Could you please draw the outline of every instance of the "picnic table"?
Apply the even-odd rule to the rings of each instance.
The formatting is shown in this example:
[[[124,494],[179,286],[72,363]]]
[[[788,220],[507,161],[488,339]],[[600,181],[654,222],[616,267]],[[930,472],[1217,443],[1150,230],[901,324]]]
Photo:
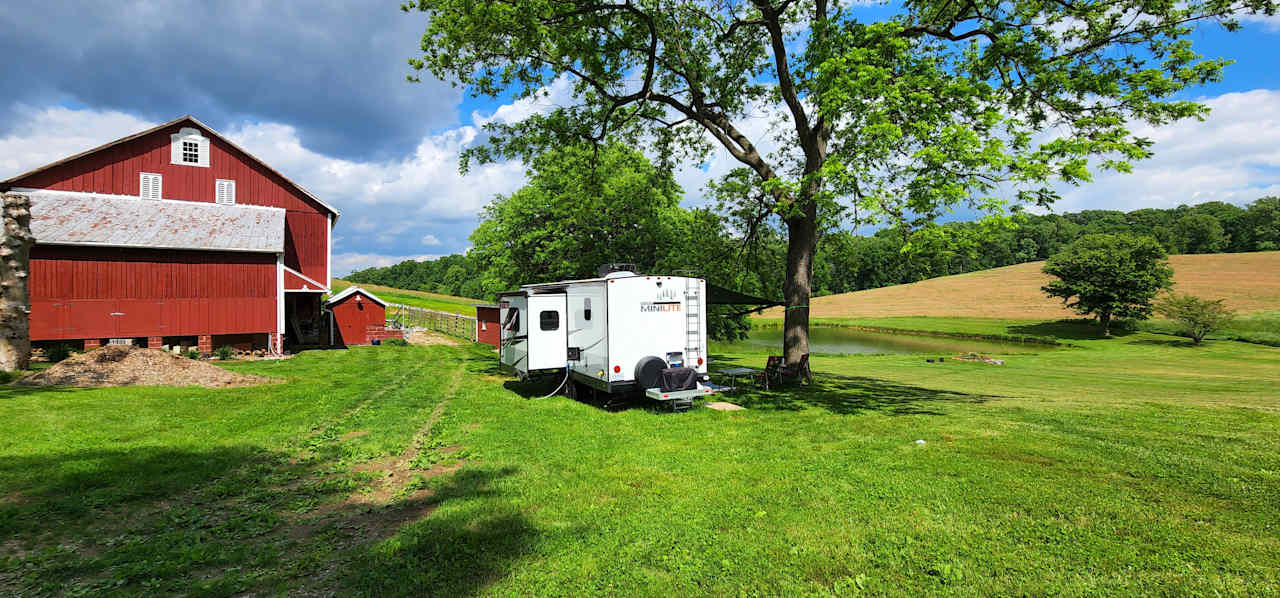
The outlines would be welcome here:
[[[736,381],[737,377],[752,376],[761,372],[761,370],[744,367],[734,367],[721,370],[717,373],[729,377],[729,384],[732,388],[737,386]]]

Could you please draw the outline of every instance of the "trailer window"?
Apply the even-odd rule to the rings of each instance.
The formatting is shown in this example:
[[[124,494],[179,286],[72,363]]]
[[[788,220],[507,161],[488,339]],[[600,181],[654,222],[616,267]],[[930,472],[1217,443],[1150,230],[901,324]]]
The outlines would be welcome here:
[[[590,298],[584,298],[584,303],[583,316],[585,321],[591,321],[591,303]]]
[[[540,312],[539,317],[540,329],[543,331],[554,331],[559,329],[559,315],[557,311],[551,310],[545,310]]]

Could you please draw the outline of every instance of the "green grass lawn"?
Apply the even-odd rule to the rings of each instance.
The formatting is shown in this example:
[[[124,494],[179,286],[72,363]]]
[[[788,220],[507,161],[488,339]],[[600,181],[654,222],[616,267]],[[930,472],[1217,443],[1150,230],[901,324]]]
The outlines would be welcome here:
[[[380,596],[989,595],[1268,595],[1280,591],[1280,349],[1223,341],[1196,348],[1171,337],[1138,332],[1099,341],[1074,325],[1057,323],[1037,329],[1075,346],[1010,356],[1006,365],[928,363],[919,355],[815,356],[816,384],[732,395],[747,411],[669,414],[637,409],[613,413],[560,397],[534,400],[547,390],[497,376],[492,352],[467,347],[373,347],[303,354],[289,361],[232,364],[236,370],[290,380],[288,384],[216,391],[166,388],[68,390],[3,388],[0,396],[0,594],[221,595],[307,593]],[[975,334],[1013,334],[1028,323],[978,319],[934,324]],[[717,352],[715,365],[763,365],[765,352]]]

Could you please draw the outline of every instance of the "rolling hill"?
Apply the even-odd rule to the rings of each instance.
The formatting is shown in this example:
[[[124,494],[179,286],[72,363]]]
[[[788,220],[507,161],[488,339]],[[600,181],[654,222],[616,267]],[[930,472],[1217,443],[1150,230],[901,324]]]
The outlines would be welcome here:
[[[486,302],[480,300],[446,295],[421,291],[402,289],[371,284],[357,283],[359,287],[369,291],[388,302],[465,315],[475,316],[474,304]],[[333,279],[332,291],[336,293],[352,285],[349,281],[338,279]]]
[[[811,309],[814,318],[917,316],[996,317],[1005,318],[1057,318],[1075,316],[1073,312],[1063,308],[1060,301],[1046,297],[1039,289],[1051,278],[1040,271],[1044,262],[1031,262],[1007,267],[937,278],[915,283],[814,298]],[[1171,256],[1169,260],[1174,269],[1175,290],[1206,298],[1224,298],[1228,305],[1244,314],[1275,310],[1280,310],[1280,251],[1268,252]],[[781,308],[764,311],[764,318],[782,318]]]

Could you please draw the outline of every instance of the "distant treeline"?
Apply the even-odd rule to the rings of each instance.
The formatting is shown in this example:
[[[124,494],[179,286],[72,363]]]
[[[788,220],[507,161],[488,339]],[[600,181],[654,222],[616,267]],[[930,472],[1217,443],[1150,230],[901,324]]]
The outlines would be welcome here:
[[[1168,209],[1143,209],[1130,212],[1099,210],[1047,215],[1021,214],[1004,223],[951,222],[908,237],[896,228],[884,228],[867,237],[840,230],[823,234],[814,266],[814,295],[827,295],[914,282],[930,278],[1043,260],[1082,235],[1096,233],[1127,233],[1154,237],[1171,253],[1214,253],[1280,250],[1280,198],[1266,197],[1242,207],[1217,201]],[[449,255],[433,261],[406,261],[389,267],[371,268],[350,274],[347,280],[482,299],[491,299],[481,280],[486,268],[470,255]],[[741,262],[759,278],[750,290],[771,298],[781,297],[786,248],[781,236],[765,232]]]

